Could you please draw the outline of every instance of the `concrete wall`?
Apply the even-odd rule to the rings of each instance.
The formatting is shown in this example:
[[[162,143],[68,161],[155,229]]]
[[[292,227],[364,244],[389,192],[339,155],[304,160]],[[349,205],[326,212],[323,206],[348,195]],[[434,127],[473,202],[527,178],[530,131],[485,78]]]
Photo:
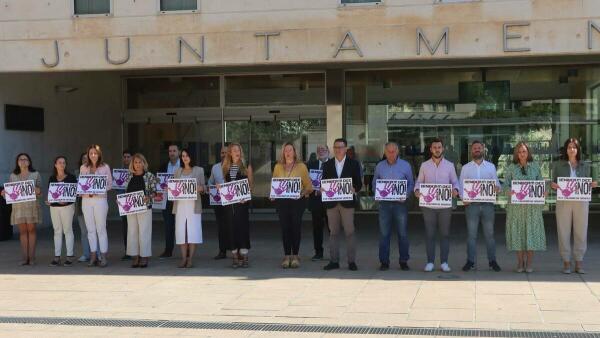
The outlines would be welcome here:
[[[592,49],[588,49],[588,24],[590,20],[600,25],[600,0],[489,0],[455,3],[436,3],[432,0],[385,0],[381,6],[339,6],[339,0],[247,0],[241,1],[201,0],[198,13],[159,14],[158,0],[114,0],[111,16],[73,18],[71,0],[0,0],[0,72],[27,71],[155,68],[160,67],[311,63],[354,61],[409,60],[423,58],[495,57],[521,55],[600,54],[600,33],[592,29]],[[448,27],[450,42],[448,55],[444,54],[443,44],[432,57],[423,44],[421,55],[417,55],[416,28],[420,28],[434,44],[444,29]],[[201,35],[205,38],[205,59],[203,64],[190,51],[184,51],[182,63],[178,61],[178,39],[181,35],[198,49]],[[503,24],[517,21],[529,21],[530,27],[512,27],[508,34],[521,34],[522,38],[509,40],[509,48],[528,47],[530,52],[504,52]],[[131,59],[123,65],[111,65],[104,59],[104,38],[109,38],[112,58],[119,59],[125,55],[126,37],[131,39]],[[341,51],[337,58],[333,57],[346,31],[351,31],[364,56],[352,51]],[[45,68],[39,59],[45,57],[48,62],[54,62],[54,40],[58,40],[61,61],[55,68]],[[270,60],[265,59],[265,38],[254,36],[260,32],[280,32],[279,36],[271,37]]]
[[[30,154],[35,168],[40,171],[45,187],[53,166],[53,159],[60,154],[68,157],[70,170],[75,171],[79,156],[89,144],[96,143],[101,145],[106,160],[111,166],[120,165],[122,136],[121,129],[121,84],[119,75],[109,72],[101,73],[25,74],[0,74],[0,158],[0,183],[4,183],[15,164],[15,156],[22,151]],[[11,104],[41,107],[45,108],[45,130],[41,132],[19,131],[6,130],[4,126],[4,104]],[[55,89],[57,85],[75,87],[79,89],[71,93],[60,92]],[[49,224],[48,211],[45,207],[46,224]]]

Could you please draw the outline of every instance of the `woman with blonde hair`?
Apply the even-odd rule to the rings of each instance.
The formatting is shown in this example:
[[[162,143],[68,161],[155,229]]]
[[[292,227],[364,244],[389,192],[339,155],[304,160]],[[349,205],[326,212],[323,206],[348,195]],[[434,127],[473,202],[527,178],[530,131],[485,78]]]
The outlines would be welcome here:
[[[516,272],[525,272],[529,273],[533,272],[532,264],[534,251],[546,251],[546,241],[542,211],[544,206],[535,204],[512,204],[510,198],[515,192],[511,191],[512,180],[543,180],[539,164],[533,161],[532,155],[528,146],[525,142],[519,142],[514,149],[512,162],[506,169],[505,176],[504,189],[509,198],[506,208],[506,243],[508,251],[516,251],[517,255],[517,265]]]
[[[299,251],[301,235],[302,216],[304,212],[306,204],[305,198],[313,191],[312,185],[306,165],[299,159],[294,144],[290,142],[287,142],[282,145],[280,158],[273,170],[273,178],[301,178],[301,190],[299,199],[279,199],[275,200],[277,210],[282,231],[282,236],[284,251],[284,258],[282,262],[282,268],[297,268],[300,266]]]
[[[156,190],[156,185],[160,183],[157,177],[148,171],[148,164],[144,156],[139,153],[135,153],[132,157],[129,167],[130,174],[125,185],[127,193],[142,191],[144,192],[144,201],[146,205],[146,210],[135,214],[127,215],[127,243],[126,254],[134,259],[131,268],[146,268],[148,264],[148,260],[152,255],[151,243],[152,241],[152,205]]]
[[[99,245],[100,249],[99,267],[103,267],[107,266],[108,241],[107,230],[106,231],[107,224],[106,220],[108,211],[107,194],[86,194],[82,195],[82,210],[85,221],[90,249],[90,260],[88,266],[94,266],[98,264],[98,258],[96,254]],[[112,178],[111,169],[108,164],[104,163],[101,149],[99,145],[94,144],[88,147],[86,152],[88,161],[80,167],[80,175],[92,174],[107,176],[107,184],[106,191],[110,190],[112,185]]]
[[[232,268],[236,268],[241,267],[246,269],[249,265],[248,253],[250,248],[249,219],[249,207],[247,201],[233,204],[224,207],[226,223],[228,227],[232,230],[233,237],[231,241],[233,248],[232,252],[233,258]],[[222,168],[225,183],[229,182],[248,179],[251,190],[252,189],[254,177],[251,165],[245,163],[242,146],[238,143],[231,143],[227,150],[227,154],[223,161]]]

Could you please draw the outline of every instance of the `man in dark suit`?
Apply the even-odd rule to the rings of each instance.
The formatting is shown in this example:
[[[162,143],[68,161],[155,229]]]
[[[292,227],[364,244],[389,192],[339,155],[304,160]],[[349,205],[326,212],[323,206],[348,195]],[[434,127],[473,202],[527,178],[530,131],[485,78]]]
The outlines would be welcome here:
[[[328,222],[330,231],[330,263],[324,267],[324,270],[331,270],[339,268],[339,248],[338,237],[342,227],[346,237],[346,242],[348,261],[348,268],[352,271],[357,271],[357,266],[355,262],[356,251],[354,237],[354,208],[357,196],[354,194],[353,201],[323,202],[327,211]],[[337,138],[334,143],[334,153],[335,157],[324,164],[323,169],[323,179],[352,178],[352,192],[355,194],[362,188],[361,171],[359,163],[351,159],[346,156],[347,146],[347,141],[342,138]]]
[[[161,259],[172,257],[175,241],[175,218],[172,212],[173,206],[173,202],[167,200],[166,208],[162,213],[164,222],[165,240],[165,251],[158,257]],[[162,173],[168,173],[173,174],[176,169],[180,167],[179,154],[179,147],[175,144],[170,144],[168,147],[168,153],[169,161],[161,166],[160,171]]]
[[[321,200],[320,190],[316,189],[309,197],[309,209],[312,215],[313,235],[315,254],[311,259],[315,261],[323,259],[323,232],[326,221],[326,210]],[[317,158],[307,163],[308,170],[323,170],[323,166],[329,159],[329,148],[325,145],[317,145]]]

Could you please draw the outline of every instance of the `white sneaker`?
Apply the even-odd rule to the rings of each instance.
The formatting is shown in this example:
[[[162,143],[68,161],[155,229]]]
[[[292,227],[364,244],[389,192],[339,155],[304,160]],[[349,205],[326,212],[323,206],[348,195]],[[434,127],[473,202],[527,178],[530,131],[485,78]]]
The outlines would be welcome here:
[[[85,262],[89,261],[89,258],[84,255],[83,254],[80,258],[79,256],[78,262]]]
[[[432,263],[427,263],[425,267],[424,266],[424,271],[427,272],[432,272],[434,269],[434,264]]]
[[[448,273],[446,272],[451,272],[451,269],[447,263],[442,263],[440,266],[441,271],[445,272]]]

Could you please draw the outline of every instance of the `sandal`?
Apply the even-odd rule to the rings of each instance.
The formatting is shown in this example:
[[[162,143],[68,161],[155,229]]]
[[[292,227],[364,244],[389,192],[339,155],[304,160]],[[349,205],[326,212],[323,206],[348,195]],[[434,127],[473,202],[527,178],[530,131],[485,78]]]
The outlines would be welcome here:
[[[185,268],[187,264],[187,258],[183,258],[179,265],[178,264],[178,268]]]

